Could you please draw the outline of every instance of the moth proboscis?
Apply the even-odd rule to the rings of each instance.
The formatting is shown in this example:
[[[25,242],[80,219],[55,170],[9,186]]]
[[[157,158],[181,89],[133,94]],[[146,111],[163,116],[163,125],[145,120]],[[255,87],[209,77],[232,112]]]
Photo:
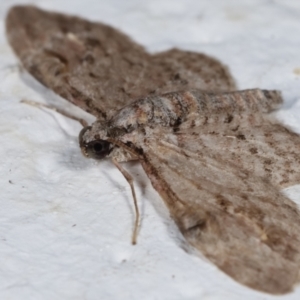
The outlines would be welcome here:
[[[270,117],[270,113],[280,106],[282,99],[280,92],[255,89],[235,92],[235,84],[227,68],[218,61],[206,55],[175,49],[151,55],[125,35],[112,27],[79,18],[41,10],[32,6],[15,6],[9,11],[6,21],[7,37],[13,49],[27,71],[43,84],[71,102],[97,117],[97,121],[81,131],[79,139],[81,149],[85,156],[97,159],[111,158],[120,169],[120,162],[138,159],[154,187],[162,197],[180,231],[188,242],[228,275],[243,284],[266,293],[279,294],[290,292],[299,280],[300,248],[300,215],[296,204],[281,193],[280,189],[300,182],[300,140],[299,136]]]

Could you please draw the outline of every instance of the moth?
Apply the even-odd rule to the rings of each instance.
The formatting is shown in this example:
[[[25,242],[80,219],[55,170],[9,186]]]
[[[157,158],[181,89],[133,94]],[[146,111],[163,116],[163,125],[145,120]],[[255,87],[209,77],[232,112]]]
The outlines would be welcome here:
[[[221,270],[239,282],[254,289],[273,294],[289,293],[299,280],[300,250],[300,215],[296,204],[281,193],[279,189],[300,183],[300,136],[273,119],[269,113],[279,108],[283,100],[279,91],[253,90],[235,91],[235,84],[227,68],[218,61],[206,55],[175,49],[151,55],[143,48],[121,32],[109,26],[62,14],[44,11],[32,6],[15,6],[9,10],[6,21],[6,31],[9,42],[25,69],[44,85],[97,118],[96,122],[83,128],[79,136],[79,144],[84,155],[99,160],[107,157],[113,160],[130,182],[130,177],[119,164],[124,161],[139,160],[154,187],[163,199],[180,231],[190,245],[197,249]]]

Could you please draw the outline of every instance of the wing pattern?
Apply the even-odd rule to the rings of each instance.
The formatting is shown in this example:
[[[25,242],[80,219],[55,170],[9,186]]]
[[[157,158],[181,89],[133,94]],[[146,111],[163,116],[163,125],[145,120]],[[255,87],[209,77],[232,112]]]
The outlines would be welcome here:
[[[288,146],[299,146],[299,136],[294,140],[289,139],[294,134],[279,125],[262,128],[252,128],[251,133],[244,131],[245,139],[226,137],[226,131],[217,135],[210,133],[201,134],[201,129],[196,136],[197,128],[192,131],[186,130],[176,134],[168,132],[156,134],[154,139],[149,136],[143,147],[144,159],[142,164],[154,187],[162,197],[167,205],[173,218],[187,241],[196,248],[223,271],[243,284],[268,293],[281,294],[290,291],[299,278],[300,246],[300,216],[296,204],[284,196],[277,188],[282,185],[300,182],[299,169],[299,155],[289,150]],[[271,134],[275,143],[277,139],[289,143],[276,150],[268,135],[264,141],[259,137],[265,137],[265,133]],[[246,143],[248,136],[258,137]],[[290,166],[295,163],[292,168],[296,173],[290,172]],[[269,158],[273,163],[267,163],[267,171],[265,165]],[[271,159],[267,155],[267,151],[271,151]],[[257,152],[248,149],[257,148]]]
[[[47,12],[32,6],[15,6],[9,11],[6,21],[7,36],[12,47],[27,71],[43,84],[71,102],[99,118],[104,119],[111,117],[117,110],[139,98],[152,95],[178,90],[200,89],[205,90],[224,91],[233,90],[235,86],[234,82],[226,67],[217,60],[203,54],[175,49],[152,55],[146,52],[143,47],[134,42],[123,33],[107,25],[57,13]]]

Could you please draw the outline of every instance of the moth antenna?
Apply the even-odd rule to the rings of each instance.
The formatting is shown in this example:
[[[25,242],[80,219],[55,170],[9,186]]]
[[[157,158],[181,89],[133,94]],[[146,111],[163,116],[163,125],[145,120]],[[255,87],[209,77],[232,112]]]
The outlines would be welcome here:
[[[133,233],[132,238],[132,243],[134,246],[137,242],[137,238],[138,230],[140,215],[138,206],[134,187],[133,183],[133,179],[131,175],[113,158],[112,157],[112,161],[115,166],[116,166],[125,178],[129,184],[130,186],[134,202],[135,211],[136,215]]]
[[[74,120],[77,121],[84,127],[88,126],[88,122],[81,118],[79,118],[68,113],[54,106],[41,103],[29,100],[24,99],[19,102],[24,103],[35,107],[42,108],[46,108],[54,111],[66,117]]]

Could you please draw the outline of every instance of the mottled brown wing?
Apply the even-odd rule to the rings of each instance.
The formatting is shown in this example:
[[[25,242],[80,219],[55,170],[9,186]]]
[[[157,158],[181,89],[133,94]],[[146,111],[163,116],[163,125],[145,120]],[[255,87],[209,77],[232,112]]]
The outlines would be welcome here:
[[[138,98],[142,98],[151,94],[158,94],[170,91],[196,89],[220,91],[234,90],[234,82],[226,67],[216,60],[205,55],[175,49],[154,55],[148,54],[143,48],[121,32],[109,26],[99,23],[90,22],[80,18],[41,10],[32,6],[15,6],[9,11],[6,21],[6,29],[9,42],[25,68],[40,82],[71,102],[99,118],[107,118],[113,115],[115,111]]]
[[[234,163],[236,167],[263,178],[267,178],[277,189],[285,188],[296,184],[300,184],[300,136],[296,133],[278,123],[271,120],[264,120],[263,123],[246,126],[241,125],[237,127],[224,126],[219,128],[219,130],[215,130],[215,126],[200,127],[183,131],[177,133],[178,146],[202,156],[203,151],[212,151],[211,155],[214,153],[216,160],[220,156],[225,161]]]
[[[295,155],[299,147],[299,137],[279,125],[272,126],[266,121],[261,121],[265,127],[255,127],[250,131],[233,132],[229,133],[220,126],[222,133],[215,135],[216,131],[196,128],[181,130],[176,133],[166,128],[149,136],[142,147],[144,158],[141,162],[154,187],[163,198],[180,230],[188,242],[226,273],[239,282],[255,289],[274,294],[290,292],[299,279],[300,247],[299,233],[300,229],[300,215],[296,205],[278,190],[282,180],[288,180],[293,183],[299,182],[299,156]],[[279,175],[271,176],[266,166]],[[288,170],[298,171],[297,176],[290,175]],[[272,164],[267,160],[270,154]],[[274,144],[270,143],[272,136]]]

